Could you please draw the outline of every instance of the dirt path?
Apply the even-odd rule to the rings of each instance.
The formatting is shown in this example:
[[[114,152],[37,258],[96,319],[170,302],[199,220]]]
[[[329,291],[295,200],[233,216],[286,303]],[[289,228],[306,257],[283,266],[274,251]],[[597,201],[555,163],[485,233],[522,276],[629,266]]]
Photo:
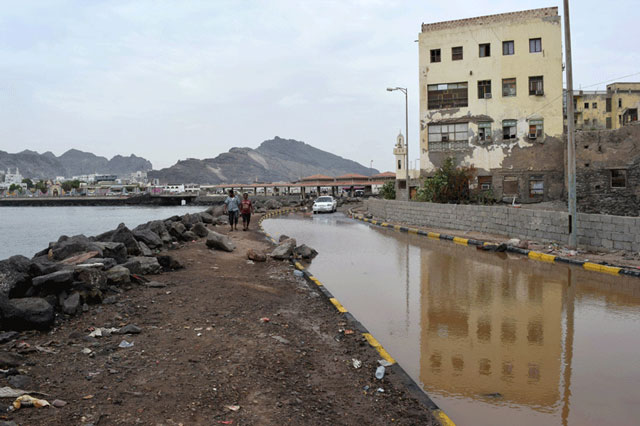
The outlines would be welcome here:
[[[374,377],[378,356],[358,332],[335,339],[345,324],[342,317],[300,278],[295,277],[289,262],[248,263],[245,254],[247,249],[266,250],[270,247],[256,231],[230,233],[238,248],[232,253],[207,250],[203,240],[189,243],[170,254],[186,265],[185,269],[148,278],[166,284],[165,288],[148,288],[137,285],[118,296],[116,303],[92,306],[88,312],[62,322],[50,334],[28,333],[2,347],[14,353],[23,352],[19,370],[32,381],[26,388],[46,393],[46,400],[62,399],[68,404],[62,408],[24,408],[2,416],[19,424],[46,425],[94,424],[206,425],[225,424],[241,425],[390,424],[432,425],[431,414],[406,392],[391,372],[381,382]],[[131,323],[141,328],[141,334],[97,338],[87,337],[92,327],[120,327]],[[135,345],[126,349],[117,348],[122,339]],[[364,364],[357,370],[352,365],[353,357]],[[57,352],[53,354],[34,349],[36,345]],[[2,399],[3,410],[13,399]],[[2,386],[10,385],[4,377]]]

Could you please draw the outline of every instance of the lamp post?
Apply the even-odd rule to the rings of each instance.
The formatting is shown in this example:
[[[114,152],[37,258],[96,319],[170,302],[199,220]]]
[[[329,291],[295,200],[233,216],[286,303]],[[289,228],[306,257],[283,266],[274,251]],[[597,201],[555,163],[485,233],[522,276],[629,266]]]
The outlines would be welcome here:
[[[405,167],[406,189],[406,200],[410,201],[409,173],[408,170],[409,165],[408,142],[408,94],[407,88],[397,87],[393,88],[386,88],[389,92],[398,90],[402,92],[405,96]]]

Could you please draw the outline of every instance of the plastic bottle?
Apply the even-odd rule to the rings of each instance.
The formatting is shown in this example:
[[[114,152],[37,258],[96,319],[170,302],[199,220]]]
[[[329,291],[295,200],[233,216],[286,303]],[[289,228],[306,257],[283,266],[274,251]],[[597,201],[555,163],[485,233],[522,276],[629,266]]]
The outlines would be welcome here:
[[[376,369],[375,376],[376,378],[380,380],[384,377],[385,372],[385,368],[384,366],[380,366]]]

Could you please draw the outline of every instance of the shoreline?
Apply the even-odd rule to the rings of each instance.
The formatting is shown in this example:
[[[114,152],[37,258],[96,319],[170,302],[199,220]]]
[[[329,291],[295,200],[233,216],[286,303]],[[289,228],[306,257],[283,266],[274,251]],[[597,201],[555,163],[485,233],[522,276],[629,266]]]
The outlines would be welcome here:
[[[399,376],[390,369],[381,381],[373,377],[379,355],[368,346],[362,333],[344,334],[344,317],[325,303],[319,303],[317,292],[294,274],[290,263],[269,258],[266,262],[248,262],[245,250],[267,253],[273,248],[255,227],[249,232],[228,232],[227,225],[200,222],[187,215],[171,218],[171,230],[193,220],[190,229],[206,227],[230,239],[237,248],[230,252],[209,249],[203,238],[183,238],[155,249],[151,257],[169,259],[175,268],[146,275],[132,274],[130,284],[106,287],[101,303],[89,303],[74,315],[59,312],[53,328],[47,332],[22,331],[7,338],[0,343],[0,361],[11,360],[27,384],[19,388],[47,393],[49,402],[63,398],[67,404],[64,408],[22,408],[9,414],[8,419],[31,424],[67,424],[71,422],[149,422],[208,424],[231,421],[256,424],[298,423],[437,424],[427,409],[410,394]],[[102,337],[90,337],[96,330],[123,329],[132,326],[139,334],[104,333]],[[18,389],[16,379],[6,376],[7,385]],[[130,348],[118,348],[120,340],[135,344]],[[352,366],[352,359],[360,359],[362,367],[357,369]],[[191,390],[186,400],[182,393],[186,386]]]

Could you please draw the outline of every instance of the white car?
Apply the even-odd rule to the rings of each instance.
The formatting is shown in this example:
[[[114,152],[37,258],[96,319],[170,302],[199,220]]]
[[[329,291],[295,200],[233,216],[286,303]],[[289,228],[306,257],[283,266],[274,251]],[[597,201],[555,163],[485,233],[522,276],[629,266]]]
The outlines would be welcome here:
[[[325,212],[335,212],[337,209],[337,201],[331,196],[321,196],[315,200],[312,208],[314,213]]]

